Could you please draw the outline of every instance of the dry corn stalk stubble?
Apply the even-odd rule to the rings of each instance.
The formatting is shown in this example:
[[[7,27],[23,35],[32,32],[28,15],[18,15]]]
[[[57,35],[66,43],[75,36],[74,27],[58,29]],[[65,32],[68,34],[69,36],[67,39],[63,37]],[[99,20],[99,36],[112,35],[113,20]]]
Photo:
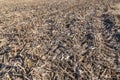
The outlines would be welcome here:
[[[106,0],[102,1],[90,0],[91,1],[85,0],[69,0],[71,1],[64,0],[60,1],[60,2],[56,0],[52,2],[47,3],[42,3],[38,2],[33,4],[31,1],[30,5],[15,3],[19,5],[8,5],[0,6],[0,80],[99,80],[97,79],[104,80],[120,80],[120,75],[119,71],[120,67],[120,49],[119,51],[120,45],[120,22],[119,5],[115,5],[115,3],[120,0],[112,0],[110,1]],[[109,6],[113,4],[113,6]]]

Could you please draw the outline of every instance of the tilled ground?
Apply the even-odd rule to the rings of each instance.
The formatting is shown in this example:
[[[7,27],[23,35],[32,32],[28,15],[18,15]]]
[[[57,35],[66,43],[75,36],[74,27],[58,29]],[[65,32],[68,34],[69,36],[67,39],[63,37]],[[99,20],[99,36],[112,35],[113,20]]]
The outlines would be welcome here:
[[[26,4],[22,3],[10,4],[9,5],[5,4],[0,7],[0,80],[120,80],[120,14],[112,14],[115,9],[112,5],[120,2],[119,0],[106,0],[102,1],[98,0],[68,0],[70,1],[65,0],[59,1],[55,0],[42,3],[38,0],[38,2],[29,3],[31,4],[26,3]]]

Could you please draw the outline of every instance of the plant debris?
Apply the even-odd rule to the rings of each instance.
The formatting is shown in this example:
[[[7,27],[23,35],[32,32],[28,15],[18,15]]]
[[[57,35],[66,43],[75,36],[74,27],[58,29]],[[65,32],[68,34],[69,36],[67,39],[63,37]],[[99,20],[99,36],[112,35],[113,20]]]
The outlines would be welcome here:
[[[120,12],[119,6],[120,0],[105,0],[101,1],[95,0],[62,0],[60,1],[56,0],[43,2],[38,0],[36,2],[26,3],[19,3],[5,5],[1,4],[0,9],[0,80],[120,80],[120,15],[118,11]]]

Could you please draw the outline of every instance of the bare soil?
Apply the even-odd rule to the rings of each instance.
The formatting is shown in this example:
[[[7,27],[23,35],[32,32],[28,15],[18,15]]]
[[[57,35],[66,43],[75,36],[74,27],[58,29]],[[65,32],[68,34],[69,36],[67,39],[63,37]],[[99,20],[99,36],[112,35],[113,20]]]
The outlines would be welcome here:
[[[0,0],[0,80],[120,80],[120,12],[120,1],[118,0],[61,0]]]

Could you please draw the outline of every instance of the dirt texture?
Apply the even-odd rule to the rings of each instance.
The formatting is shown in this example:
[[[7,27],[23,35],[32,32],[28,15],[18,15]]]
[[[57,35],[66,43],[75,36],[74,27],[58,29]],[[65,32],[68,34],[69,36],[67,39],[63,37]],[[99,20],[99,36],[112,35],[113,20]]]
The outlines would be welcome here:
[[[120,0],[0,0],[0,80],[120,80]]]

